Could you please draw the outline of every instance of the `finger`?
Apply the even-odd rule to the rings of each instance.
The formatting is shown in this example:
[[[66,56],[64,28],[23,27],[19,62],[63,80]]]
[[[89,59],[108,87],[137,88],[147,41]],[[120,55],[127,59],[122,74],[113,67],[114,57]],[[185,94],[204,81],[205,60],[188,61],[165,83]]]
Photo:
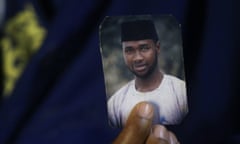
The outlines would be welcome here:
[[[146,144],[169,144],[169,142],[167,140],[159,138],[160,137],[156,137],[153,133],[151,133],[146,142]]]
[[[175,134],[170,131],[169,130],[169,134],[170,144],[180,144],[177,139],[175,135]]]
[[[163,139],[170,143],[169,132],[168,131],[164,126],[160,125],[155,125],[152,130],[152,134],[153,133],[155,137]]]
[[[168,130],[162,125],[155,125],[153,128],[152,133],[153,133],[155,137],[166,140],[169,144],[180,144],[177,139],[175,135],[175,134]]]
[[[118,143],[125,144],[144,144],[147,138],[150,133],[154,111],[153,106],[146,102],[141,102],[134,107],[129,116],[125,126],[120,134],[114,142],[116,144],[120,144]]]

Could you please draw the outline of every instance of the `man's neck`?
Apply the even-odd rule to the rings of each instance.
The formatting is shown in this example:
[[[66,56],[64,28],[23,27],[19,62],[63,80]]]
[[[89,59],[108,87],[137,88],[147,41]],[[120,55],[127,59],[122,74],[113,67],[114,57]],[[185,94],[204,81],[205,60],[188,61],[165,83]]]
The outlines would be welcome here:
[[[146,78],[142,78],[136,77],[135,84],[136,90],[142,92],[146,92],[151,91],[159,87],[160,84],[163,78],[163,74],[158,70],[160,69],[156,69],[151,75]]]

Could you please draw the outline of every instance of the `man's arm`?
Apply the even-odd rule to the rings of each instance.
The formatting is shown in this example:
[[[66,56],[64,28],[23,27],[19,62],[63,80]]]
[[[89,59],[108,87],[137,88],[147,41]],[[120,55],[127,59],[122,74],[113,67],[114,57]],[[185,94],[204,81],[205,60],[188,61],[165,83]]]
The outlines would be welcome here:
[[[117,103],[116,105],[116,101],[114,96],[113,96],[108,100],[107,104],[108,108],[108,114],[109,122],[112,127],[118,127],[118,122],[119,118],[117,113],[118,105]]]

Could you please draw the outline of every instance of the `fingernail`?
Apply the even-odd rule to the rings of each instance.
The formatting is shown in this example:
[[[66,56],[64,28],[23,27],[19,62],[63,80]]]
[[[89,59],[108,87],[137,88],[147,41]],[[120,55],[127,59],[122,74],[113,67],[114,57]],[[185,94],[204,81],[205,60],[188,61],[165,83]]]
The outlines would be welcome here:
[[[152,118],[153,114],[153,109],[151,105],[147,103],[144,103],[140,104],[138,112],[141,117],[149,119]]]
[[[168,141],[169,141],[169,137],[167,129],[163,126],[161,126],[157,125],[159,126],[154,127],[154,131],[153,132],[155,136],[155,137],[164,139]]]

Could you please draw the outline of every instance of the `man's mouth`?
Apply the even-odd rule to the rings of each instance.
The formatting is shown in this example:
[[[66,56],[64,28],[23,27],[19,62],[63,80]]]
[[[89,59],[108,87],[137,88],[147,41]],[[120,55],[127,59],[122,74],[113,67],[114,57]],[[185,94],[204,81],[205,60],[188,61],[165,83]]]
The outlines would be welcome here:
[[[134,70],[140,72],[145,70],[147,66],[145,65],[147,64],[138,64],[133,66]]]

